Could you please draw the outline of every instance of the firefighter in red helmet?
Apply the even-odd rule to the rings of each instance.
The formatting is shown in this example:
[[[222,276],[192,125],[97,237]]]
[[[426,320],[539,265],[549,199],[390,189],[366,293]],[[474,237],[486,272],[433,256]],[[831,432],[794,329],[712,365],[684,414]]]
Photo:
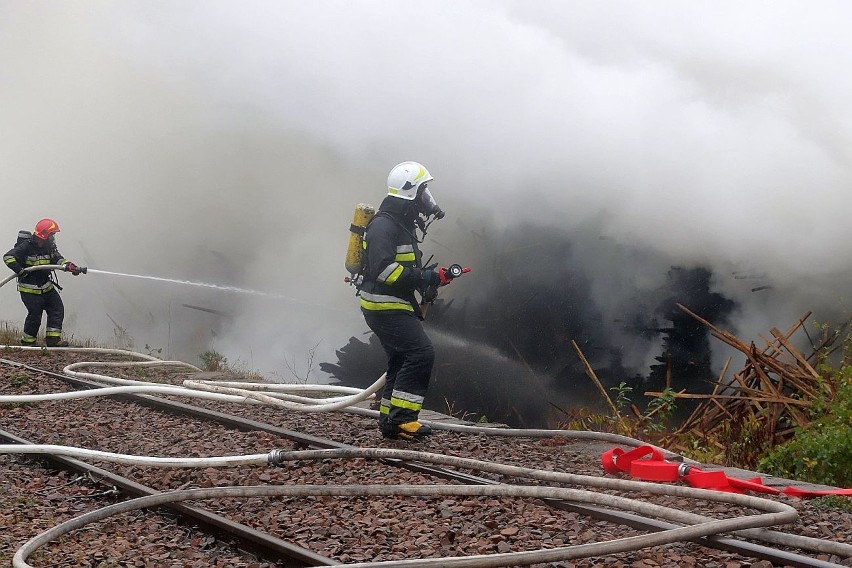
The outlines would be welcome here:
[[[55,234],[61,230],[54,220],[45,218],[37,223],[33,232],[25,231],[19,232],[16,245],[4,255],[4,263],[18,275],[18,290],[28,313],[24,324],[21,345],[35,345],[43,314],[47,314],[45,342],[48,347],[65,347],[69,344],[61,339],[61,334],[64,317],[64,306],[57,289],[58,283],[54,280],[52,271],[44,270],[23,271],[27,268],[46,265],[60,265],[66,271],[76,276],[84,270],[60,255],[55,242]]]

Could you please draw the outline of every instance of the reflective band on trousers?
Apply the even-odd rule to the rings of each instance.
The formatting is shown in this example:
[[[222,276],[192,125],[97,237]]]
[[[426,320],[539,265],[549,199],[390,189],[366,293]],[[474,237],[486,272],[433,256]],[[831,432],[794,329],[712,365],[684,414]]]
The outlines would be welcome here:
[[[411,304],[397,297],[388,295],[374,294],[362,291],[360,299],[360,304],[363,309],[373,311],[396,310],[401,310],[413,312],[414,310]]]
[[[408,409],[418,411],[422,408],[424,397],[403,391],[395,389],[392,394],[390,402],[391,406],[399,407]]]
[[[414,411],[419,412],[422,408],[422,404],[413,403],[405,400],[391,397],[391,407],[403,408]]]

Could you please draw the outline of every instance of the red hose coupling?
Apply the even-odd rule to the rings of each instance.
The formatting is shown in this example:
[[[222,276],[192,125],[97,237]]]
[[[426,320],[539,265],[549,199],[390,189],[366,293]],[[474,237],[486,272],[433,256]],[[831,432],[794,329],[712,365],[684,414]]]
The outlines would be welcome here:
[[[637,460],[632,463],[631,475],[640,479],[647,481],[671,482],[679,480],[681,476],[679,472],[681,464],[671,463],[663,461],[651,460]]]

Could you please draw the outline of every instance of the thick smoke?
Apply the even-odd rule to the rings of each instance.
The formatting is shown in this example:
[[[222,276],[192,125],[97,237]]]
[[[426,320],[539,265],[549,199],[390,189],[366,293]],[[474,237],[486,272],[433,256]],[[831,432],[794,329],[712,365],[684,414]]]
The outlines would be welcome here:
[[[466,250],[445,251],[441,254],[461,256],[486,274],[478,279],[471,272],[441,291],[439,302],[429,309],[426,325],[438,353],[426,405],[442,409],[459,409],[517,426],[550,427],[566,416],[559,410],[578,405],[601,406],[604,401],[577,356],[575,343],[606,388],[624,382],[634,390],[636,402],[644,407],[644,391],[661,391],[666,385],[701,393],[711,390],[714,377],[709,335],[703,325],[677,307],[680,301],[720,325],[727,324],[736,303],[710,290],[712,274],[702,267],[671,266],[668,257],[596,237],[592,225],[575,232],[561,228],[522,224],[494,235],[470,230]],[[345,383],[365,387],[384,367],[384,354],[374,337],[353,337],[337,354],[338,364],[323,363],[321,368]],[[427,238],[426,243],[439,248],[438,239]],[[640,263],[646,270],[636,271],[634,264]],[[606,271],[595,273],[595,264]]]
[[[844,56],[852,47],[845,25],[852,9],[842,2],[823,3],[818,11],[804,3],[568,4],[561,2],[331,2],[125,2],[49,3],[0,1],[0,176],[4,199],[0,217],[10,247],[17,231],[48,215],[60,221],[59,249],[72,260],[98,269],[243,287],[288,297],[276,299],[94,274],[63,280],[69,332],[190,360],[212,348],[249,367],[289,378],[329,379],[316,364],[337,362],[336,351],[366,330],[350,288],[342,284],[346,231],[356,203],[381,201],[386,173],[397,161],[419,159],[434,173],[433,193],[449,216],[431,229],[426,245],[438,261],[471,263],[475,270],[445,293],[455,304],[433,328],[448,344],[465,340],[525,371],[528,364],[548,384],[556,367],[576,366],[570,339],[607,355],[589,355],[602,367],[647,375],[664,348],[661,333],[630,334],[629,329],[671,325],[654,312],[675,289],[678,271],[706,271],[707,292],[734,303],[719,316],[746,338],[787,326],[812,309],[817,319],[846,319],[849,283],[852,120],[846,110],[852,89]],[[462,328],[452,323],[451,310],[501,303],[503,309],[547,314],[548,301],[578,301],[560,322],[543,319],[534,330]],[[11,285],[0,289],[0,318],[21,322],[24,310]],[[712,366],[717,371],[727,354],[714,347]]]

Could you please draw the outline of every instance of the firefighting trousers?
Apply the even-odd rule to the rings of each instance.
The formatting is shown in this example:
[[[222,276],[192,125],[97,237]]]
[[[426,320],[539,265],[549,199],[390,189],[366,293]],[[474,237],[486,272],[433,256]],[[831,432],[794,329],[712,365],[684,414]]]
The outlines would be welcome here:
[[[42,294],[35,294],[24,292],[20,293],[23,302],[28,311],[24,325],[22,341],[35,343],[41,325],[42,315],[47,312],[46,338],[60,338],[64,316],[64,306],[60,294],[54,289]]]
[[[434,347],[423,329],[421,322],[413,314],[403,313],[386,313],[376,314],[363,312],[366,322],[379,339],[388,357],[386,384],[383,391],[380,409],[381,414],[380,427],[391,427],[416,420],[422,407],[430,379],[435,355]]]

